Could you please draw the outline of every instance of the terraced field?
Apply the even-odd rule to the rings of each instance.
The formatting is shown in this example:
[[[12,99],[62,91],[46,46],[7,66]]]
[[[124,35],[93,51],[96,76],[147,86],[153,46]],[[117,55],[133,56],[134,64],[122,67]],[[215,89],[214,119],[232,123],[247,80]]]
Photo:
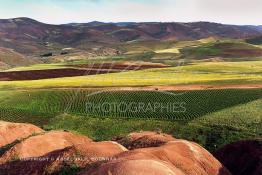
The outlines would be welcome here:
[[[188,91],[173,91],[169,92],[153,91],[97,91],[75,90],[45,90],[23,91],[15,91],[14,93],[10,94],[6,98],[2,96],[0,104],[2,109],[6,109],[10,108],[28,112],[29,115],[38,113],[45,116],[52,116],[67,113],[77,115],[99,117],[126,118],[158,119],[163,120],[190,120],[201,117],[203,115],[241,104],[243,104],[262,98],[262,89],[241,90],[243,89],[236,90],[226,89],[224,90],[210,90]]]

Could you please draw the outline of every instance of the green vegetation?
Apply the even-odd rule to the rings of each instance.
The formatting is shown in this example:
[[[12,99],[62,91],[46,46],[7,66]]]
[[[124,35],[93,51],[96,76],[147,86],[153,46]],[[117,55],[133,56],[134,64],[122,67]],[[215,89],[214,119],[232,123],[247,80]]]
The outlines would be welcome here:
[[[187,57],[194,56],[196,58],[205,58],[209,56],[216,56],[222,53],[222,50],[213,46],[214,45],[207,44],[207,45],[196,47],[188,48],[184,48],[182,51],[183,54]]]
[[[151,91],[97,91],[75,90],[47,90],[25,91],[20,91],[1,99],[1,109],[9,110],[8,108],[21,110],[30,114],[38,114],[42,116],[51,116],[58,115],[62,113],[67,113],[76,115],[96,117],[127,118],[157,119],[162,120],[189,120],[197,118],[209,113],[213,112],[232,106],[245,103],[261,98],[262,91],[260,89],[248,90],[229,90],[209,90],[187,91],[175,91],[171,92]]]
[[[262,52],[261,48],[258,47],[244,42],[234,41],[222,41],[224,42],[205,43],[199,46],[195,47],[196,46],[190,47],[186,47],[181,50],[181,52],[183,55],[183,57],[188,58],[203,59],[211,57],[221,57],[226,58],[231,57],[235,58],[250,57],[256,57],[261,56],[261,52]]]
[[[0,120],[19,122],[29,122],[48,129],[64,129],[85,134],[91,137],[95,140],[105,140],[134,131],[145,130],[159,130],[174,135],[174,137],[187,139],[196,141],[207,147],[210,151],[218,147],[236,140],[258,137],[262,134],[260,127],[261,119],[262,89],[228,89],[226,90],[209,90],[187,91],[160,92],[156,91],[147,92],[143,91],[102,92],[79,90],[45,90],[2,92],[0,98]],[[114,108],[106,108],[109,106],[100,107],[104,104],[109,104],[114,105]],[[160,104],[163,107],[149,108],[155,104]],[[164,108],[170,104],[175,104],[174,108]],[[147,107],[138,108],[141,104],[146,105]],[[129,107],[123,106],[124,103]]]

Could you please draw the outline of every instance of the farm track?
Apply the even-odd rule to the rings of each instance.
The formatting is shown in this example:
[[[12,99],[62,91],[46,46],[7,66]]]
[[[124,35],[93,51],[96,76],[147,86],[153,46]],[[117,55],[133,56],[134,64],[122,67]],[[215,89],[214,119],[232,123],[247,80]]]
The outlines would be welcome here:
[[[235,85],[168,85],[150,86],[146,86],[140,87],[136,86],[132,87],[103,87],[76,87],[58,88],[60,87],[54,88],[48,88],[51,89],[70,90],[77,89],[81,90],[85,90],[112,91],[157,91],[155,90],[162,91],[174,91],[178,90],[179,91],[183,90],[187,91],[194,90],[210,90],[215,89],[213,90],[226,89],[258,89],[262,88],[262,84],[237,84]]]
[[[156,86],[138,87],[128,87],[124,88],[124,87],[117,90],[158,90],[165,91],[182,90],[198,90],[215,89],[251,89],[262,88],[262,84],[242,84],[244,85],[238,84],[240,85],[177,85],[171,86],[173,85]]]

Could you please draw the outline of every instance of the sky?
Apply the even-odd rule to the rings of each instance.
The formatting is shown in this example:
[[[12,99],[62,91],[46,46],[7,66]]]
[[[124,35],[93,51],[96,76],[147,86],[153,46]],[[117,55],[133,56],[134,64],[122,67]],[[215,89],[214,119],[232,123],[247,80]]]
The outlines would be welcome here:
[[[74,22],[88,22],[92,21],[113,22],[188,22],[205,21],[222,23],[227,24],[250,25],[262,25],[262,0],[0,0],[0,19],[3,19],[19,17],[28,17],[43,22],[51,24],[62,24]]]

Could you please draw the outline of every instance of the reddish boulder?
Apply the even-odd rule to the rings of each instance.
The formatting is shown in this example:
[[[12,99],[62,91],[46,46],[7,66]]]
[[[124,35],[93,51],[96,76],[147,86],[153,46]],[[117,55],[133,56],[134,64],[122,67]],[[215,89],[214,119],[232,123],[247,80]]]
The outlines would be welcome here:
[[[230,170],[233,175],[261,175],[262,173],[262,140],[249,140],[245,141],[241,141],[224,146],[214,153],[214,156]]]
[[[1,164],[0,165],[0,175],[25,175],[29,174],[36,175],[51,174],[55,174],[60,171],[65,167],[69,167],[73,165],[74,161],[70,159],[67,160],[67,158],[72,157],[76,155],[77,151],[74,147],[69,147],[61,150],[57,150],[40,157],[30,158],[22,160],[15,160]]]
[[[12,143],[16,141],[16,140],[20,140],[28,137],[32,135],[44,132],[42,129],[30,124],[20,123],[12,123],[1,121],[0,122],[0,148],[7,145]]]
[[[17,159],[22,159],[32,157],[39,157],[47,154],[53,151],[64,149],[64,148],[79,145],[86,145],[90,143],[92,141],[87,137],[78,135],[70,133],[71,132],[57,131],[50,131],[52,132],[47,132],[39,135],[33,136],[19,143],[14,146],[0,157],[0,164],[2,164],[9,161]]]
[[[79,175],[186,175],[178,169],[167,162],[156,160],[144,160],[140,159],[142,160],[132,160],[116,161],[110,162],[103,164],[97,168],[95,167],[86,172],[79,173]]]
[[[79,151],[80,149],[81,154],[89,158],[90,159],[94,158],[94,161],[98,161],[99,159],[109,159],[116,155],[117,154],[123,152],[128,151],[125,147],[115,142],[111,141],[105,141],[103,142],[91,142],[90,144],[86,145],[77,145],[76,147]],[[97,158],[98,160],[96,160]]]
[[[5,122],[0,122],[1,143],[4,145],[11,143],[18,139],[22,139],[20,142],[10,145],[10,149],[5,150],[0,157],[0,175],[17,175],[32,174],[36,175],[49,174],[57,174],[66,169],[76,168],[85,169],[79,174],[84,175],[162,175],[231,175],[229,171],[207,151],[196,143],[183,140],[176,139],[169,135],[152,132],[131,133],[127,138],[116,139],[126,145],[133,151],[128,151],[125,147],[115,142],[110,141],[100,142],[94,142],[87,137],[63,131],[54,131],[46,132],[32,125],[22,124],[13,124]],[[261,152],[255,150],[254,154],[260,155]],[[13,129],[15,134],[8,135]],[[247,147],[239,152],[247,151]],[[254,151],[252,146],[252,149],[248,149],[249,152]],[[19,133],[20,125],[23,130]],[[33,133],[39,133],[36,135]]]
[[[114,139],[116,141],[127,148],[131,150],[133,149],[151,147],[155,147],[160,146],[170,141],[174,141],[176,139],[171,136],[166,134],[153,132],[147,131],[143,132],[137,132],[131,133],[126,137],[122,137]]]
[[[119,175],[124,172],[130,173],[130,175],[137,174],[153,174],[157,172],[156,174],[172,174],[199,175],[231,175],[231,173],[217,160],[210,153],[200,146],[192,142],[187,141],[183,140],[175,140],[163,145],[159,147],[146,148],[138,149],[122,153],[116,156],[115,160],[112,160],[101,164],[87,171],[82,173],[81,175]],[[130,165],[136,163],[137,161],[138,165]],[[140,162],[144,162],[140,164]]]
[[[66,145],[71,141],[77,141],[72,146],[66,147],[63,149],[56,149],[59,147],[52,146],[54,151],[48,153],[42,156],[30,156],[28,155],[22,159],[19,159],[11,161],[6,161],[6,158],[4,163],[0,164],[0,173],[12,175],[17,175],[32,174],[36,175],[49,174],[54,174],[58,173],[64,169],[72,167],[85,168],[89,166],[89,165],[98,161],[106,161],[111,160],[114,156],[127,150],[127,149],[117,143],[113,142],[91,142],[85,138],[78,138],[79,136],[68,134],[60,133],[60,137],[54,137],[60,144],[61,140],[61,136],[64,135],[63,138],[65,138],[64,143]],[[45,137],[45,139],[51,139],[51,136],[54,136],[59,133],[48,133],[51,135]],[[13,153],[13,155],[18,155],[22,152],[20,148],[18,152]],[[47,144],[44,140],[43,145]],[[32,149],[36,149],[35,147],[31,147]],[[6,157],[4,154],[3,159]],[[28,146],[26,144],[22,146]],[[54,144],[58,142],[54,142]],[[51,148],[50,146],[47,147]]]

